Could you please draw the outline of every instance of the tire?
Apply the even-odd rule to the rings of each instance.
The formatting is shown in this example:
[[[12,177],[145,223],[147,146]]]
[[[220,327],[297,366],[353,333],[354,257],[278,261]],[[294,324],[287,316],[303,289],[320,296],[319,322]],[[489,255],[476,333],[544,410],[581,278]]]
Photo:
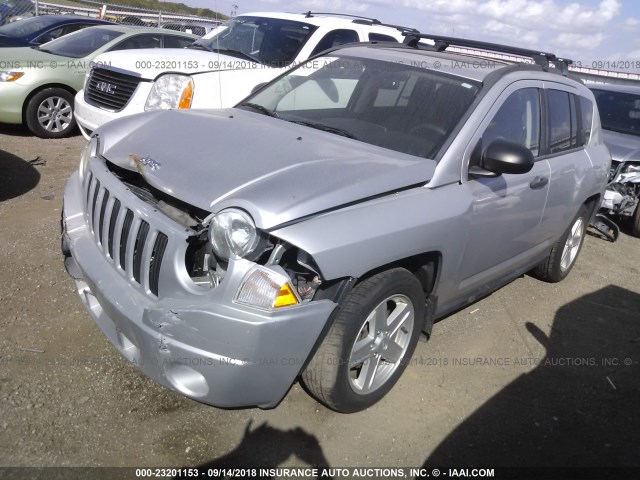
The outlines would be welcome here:
[[[587,207],[583,205],[567,230],[559,240],[553,246],[548,258],[536,267],[533,272],[535,276],[542,280],[552,283],[556,283],[566,278],[569,273],[574,266],[579,253],[583,245],[589,220],[590,213]]]
[[[29,101],[25,110],[26,123],[30,131],[37,136],[41,138],[62,138],[68,136],[75,130],[76,122],[73,112],[74,98],[72,94],[65,90],[60,88],[47,88],[34,95]]]
[[[640,202],[636,207],[634,214],[632,218],[631,229],[631,234],[635,237],[640,237]]]
[[[310,394],[326,406],[338,412],[349,413],[364,410],[379,401],[393,386],[401,375],[414,351],[421,331],[425,310],[425,295],[421,285],[413,274],[401,267],[380,273],[357,284],[348,296],[322,343],[302,374],[302,381]],[[395,323],[388,323],[390,319],[398,319]]]

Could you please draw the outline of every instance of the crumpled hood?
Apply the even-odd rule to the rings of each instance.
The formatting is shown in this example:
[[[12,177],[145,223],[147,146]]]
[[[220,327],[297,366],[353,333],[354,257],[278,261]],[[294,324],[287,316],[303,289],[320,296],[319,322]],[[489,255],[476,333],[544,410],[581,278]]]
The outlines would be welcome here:
[[[620,133],[602,129],[603,139],[610,151],[613,160],[618,162],[630,160],[640,162],[640,136]]]
[[[148,183],[174,197],[205,210],[216,212],[228,207],[240,207],[250,212],[259,228],[266,229],[339,206],[429,181],[435,169],[436,162],[377,147],[336,135],[236,108],[216,111],[164,111],[144,113],[111,122],[95,131],[101,137],[103,157],[122,167],[135,170],[136,165],[131,155],[144,159],[143,175]],[[160,165],[151,169],[154,161]]]
[[[153,80],[160,74],[170,72],[178,72],[188,74],[199,72],[218,70],[217,65],[245,66],[247,70],[256,63],[246,60],[241,60],[237,58],[208,51],[189,48],[171,48],[163,49],[156,48],[152,49],[146,49],[124,50],[104,53],[96,57],[94,62],[126,71],[145,79]]]

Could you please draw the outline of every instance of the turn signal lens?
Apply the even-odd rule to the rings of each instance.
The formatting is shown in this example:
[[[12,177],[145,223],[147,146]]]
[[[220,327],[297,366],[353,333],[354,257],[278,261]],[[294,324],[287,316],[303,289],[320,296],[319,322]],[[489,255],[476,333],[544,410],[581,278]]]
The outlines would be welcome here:
[[[234,300],[237,303],[264,309],[270,310],[297,305],[301,302],[293,289],[287,276],[272,270],[257,266],[247,273],[240,286]]]
[[[295,305],[299,302],[296,297],[288,283],[285,283],[280,289],[277,294],[274,304],[274,308],[286,307],[287,306]]]
[[[190,109],[193,96],[193,80],[189,78],[189,81],[184,88],[179,101],[178,105],[178,109]]]

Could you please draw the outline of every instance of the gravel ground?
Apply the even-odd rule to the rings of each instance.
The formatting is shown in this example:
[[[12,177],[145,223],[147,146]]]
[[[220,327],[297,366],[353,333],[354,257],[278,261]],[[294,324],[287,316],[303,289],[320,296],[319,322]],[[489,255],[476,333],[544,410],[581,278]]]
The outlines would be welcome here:
[[[63,265],[59,245],[59,222],[64,182],[76,167],[84,139],[43,140],[32,137],[24,128],[0,126],[0,450],[0,466],[305,466],[420,466],[424,464],[500,466],[640,466],[638,399],[640,395],[640,254],[640,240],[624,234],[615,245],[590,235],[574,270],[563,283],[552,285],[524,276],[488,297],[435,324],[432,340],[419,344],[412,363],[391,393],[373,408],[357,414],[339,415],[314,402],[296,383],[277,409],[221,410],[181,397],[147,379],[117,353],[85,312]]]

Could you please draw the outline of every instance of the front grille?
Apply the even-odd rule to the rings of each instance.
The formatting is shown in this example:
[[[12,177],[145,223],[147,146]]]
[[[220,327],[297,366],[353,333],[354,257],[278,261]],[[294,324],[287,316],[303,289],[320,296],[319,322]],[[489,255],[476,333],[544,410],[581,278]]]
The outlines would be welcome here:
[[[126,276],[131,283],[138,285],[147,293],[157,297],[161,265],[168,242],[168,236],[137,215],[132,209],[128,208],[108,190],[89,171],[85,186],[86,192],[86,209],[88,221],[95,240],[101,249],[106,258],[110,260],[116,269]]]
[[[126,106],[141,80],[139,77],[115,72],[108,69],[98,67],[94,67],[91,71],[85,87],[85,101],[93,105],[117,112],[121,110]]]

